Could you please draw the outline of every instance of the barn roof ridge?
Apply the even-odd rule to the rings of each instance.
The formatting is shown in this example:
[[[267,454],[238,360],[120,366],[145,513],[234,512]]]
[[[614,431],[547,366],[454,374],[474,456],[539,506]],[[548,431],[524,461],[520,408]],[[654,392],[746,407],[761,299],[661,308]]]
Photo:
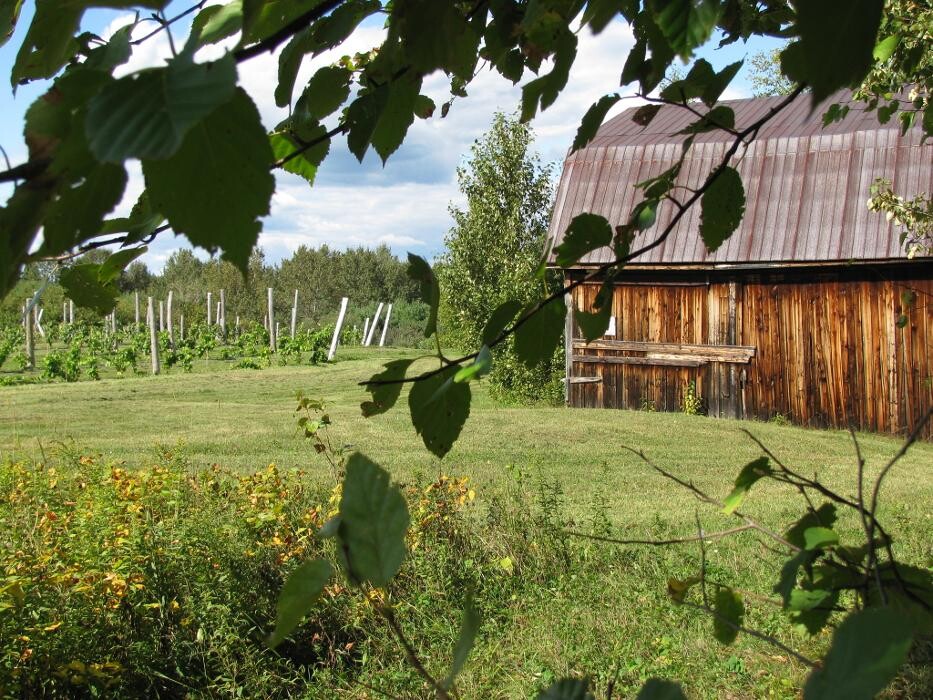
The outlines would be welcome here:
[[[881,125],[876,115],[852,100],[849,92],[841,90],[814,111],[807,96],[800,96],[763,128],[756,139],[731,163],[741,173],[747,196],[745,216],[735,234],[714,253],[708,253],[699,236],[699,206],[681,220],[664,243],[636,259],[633,264],[703,265],[859,261],[899,261],[907,257],[900,240],[900,232],[884,215],[866,210],[870,184],[879,176],[891,179],[897,192],[910,195],[933,191],[933,143],[923,143],[921,129],[916,127],[901,135],[897,119]],[[583,211],[605,216],[613,226],[623,223],[640,198],[633,185],[663,172],[677,161],[684,136],[675,134],[697,118],[679,106],[663,106],[647,130],[631,121],[632,108],[605,122],[588,146],[567,156],[556,195],[548,241],[557,246],[572,218]],[[713,165],[721,158],[733,137],[721,131],[698,135],[676,183],[697,188]],[[783,96],[720,101],[735,110],[737,129],[757,120]],[[662,203],[655,226],[641,235],[635,245],[647,243],[672,220],[675,205]],[[848,103],[851,111],[844,120],[823,126],[822,114],[832,102]],[[615,257],[608,247],[587,254],[579,263],[580,267],[608,263]]]

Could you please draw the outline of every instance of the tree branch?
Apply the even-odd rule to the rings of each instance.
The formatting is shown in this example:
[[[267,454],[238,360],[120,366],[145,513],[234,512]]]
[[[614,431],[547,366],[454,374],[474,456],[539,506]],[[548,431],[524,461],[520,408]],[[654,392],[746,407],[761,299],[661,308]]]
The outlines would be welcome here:
[[[637,545],[664,546],[685,543],[692,543],[702,540],[713,540],[725,537],[745,531],[755,529],[753,525],[746,524],[731,529],[694,536],[664,540],[621,539],[578,532],[571,530],[563,530],[564,534],[585,539],[613,544],[626,545]]]
[[[299,32],[306,28],[312,23],[343,4],[346,0],[325,0],[292,21],[274,33],[258,42],[249,46],[235,50],[233,54],[237,64],[266,52],[270,52]]]
[[[168,19],[159,18],[160,26],[151,32],[136,40],[131,41],[130,44],[135,46],[139,45],[162,32],[168,30],[169,26],[189,15],[199,10],[205,5],[207,0],[202,0],[193,6],[173,17]]]
[[[597,279],[611,269],[629,262],[661,245],[669,236],[686,213],[702,196],[725,169],[746,138],[755,136],[762,127],[790,104],[806,88],[801,84],[788,96],[755,122],[736,134],[735,138],[720,163],[711,173],[703,185],[694,192],[674,215],[662,233],[652,242],[626,255],[597,267],[583,277],[574,281],[543,299],[511,326],[502,331],[495,339],[487,345],[490,349],[500,344],[514,333],[545,306],[563,297],[582,285]],[[368,380],[359,382],[359,386],[373,386],[410,383],[426,380],[444,371],[451,366],[460,365],[479,356],[477,351],[452,360],[440,368],[417,375],[396,380]]]

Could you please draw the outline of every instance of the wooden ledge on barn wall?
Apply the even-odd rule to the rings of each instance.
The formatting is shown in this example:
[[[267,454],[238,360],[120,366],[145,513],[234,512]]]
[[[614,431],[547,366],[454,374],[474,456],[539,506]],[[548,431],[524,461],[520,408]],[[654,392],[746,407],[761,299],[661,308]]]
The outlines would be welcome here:
[[[589,343],[582,339],[574,339],[572,361],[586,363],[696,367],[712,362],[747,364],[756,353],[756,346],[664,343],[656,342],[608,340],[593,341]],[[638,356],[594,355],[576,353],[577,351],[594,350],[644,353]]]

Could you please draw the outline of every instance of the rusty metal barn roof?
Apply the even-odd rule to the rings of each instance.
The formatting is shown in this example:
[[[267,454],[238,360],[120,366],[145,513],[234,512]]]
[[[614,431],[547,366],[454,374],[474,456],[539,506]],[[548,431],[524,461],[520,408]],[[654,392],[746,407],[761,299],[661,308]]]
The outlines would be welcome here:
[[[866,206],[870,186],[876,177],[889,177],[898,193],[933,192],[933,140],[921,145],[922,130],[916,127],[901,137],[896,118],[881,126],[875,112],[866,112],[861,102],[851,102],[848,118],[823,128],[821,117],[829,103],[850,101],[848,93],[839,93],[811,114],[809,97],[804,94],[765,125],[750,146],[739,150],[732,162],[743,179],[747,202],[744,218],[737,232],[713,254],[707,251],[698,234],[700,206],[693,207],[662,244],[635,260],[633,264],[696,265],[759,264],[888,260],[907,257],[899,241],[900,230]],[[573,217],[585,211],[605,216],[613,226],[624,223],[642,194],[633,185],[663,172],[677,162],[685,136],[676,134],[696,119],[686,109],[664,105],[646,129],[632,122],[633,108],[606,122],[588,146],[566,157],[548,235],[556,246]],[[732,137],[723,131],[697,135],[676,184],[697,188],[730,146]],[[722,102],[734,110],[737,130],[753,123],[782,100],[781,96]],[[635,246],[648,244],[671,220],[675,206],[669,202],[660,205],[656,225],[636,237]],[[602,248],[583,257],[579,266],[598,265],[614,259],[610,248]]]

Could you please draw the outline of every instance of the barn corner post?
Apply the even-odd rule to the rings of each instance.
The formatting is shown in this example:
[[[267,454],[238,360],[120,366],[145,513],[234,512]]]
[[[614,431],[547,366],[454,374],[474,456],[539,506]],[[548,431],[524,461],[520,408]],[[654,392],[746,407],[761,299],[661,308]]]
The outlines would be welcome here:
[[[573,290],[568,291],[568,288],[571,283],[569,277],[565,272],[564,279],[564,287],[565,291],[563,300],[566,308],[564,332],[564,367],[565,371],[564,382],[564,400],[565,406],[571,406],[571,397],[573,338],[574,311]]]

